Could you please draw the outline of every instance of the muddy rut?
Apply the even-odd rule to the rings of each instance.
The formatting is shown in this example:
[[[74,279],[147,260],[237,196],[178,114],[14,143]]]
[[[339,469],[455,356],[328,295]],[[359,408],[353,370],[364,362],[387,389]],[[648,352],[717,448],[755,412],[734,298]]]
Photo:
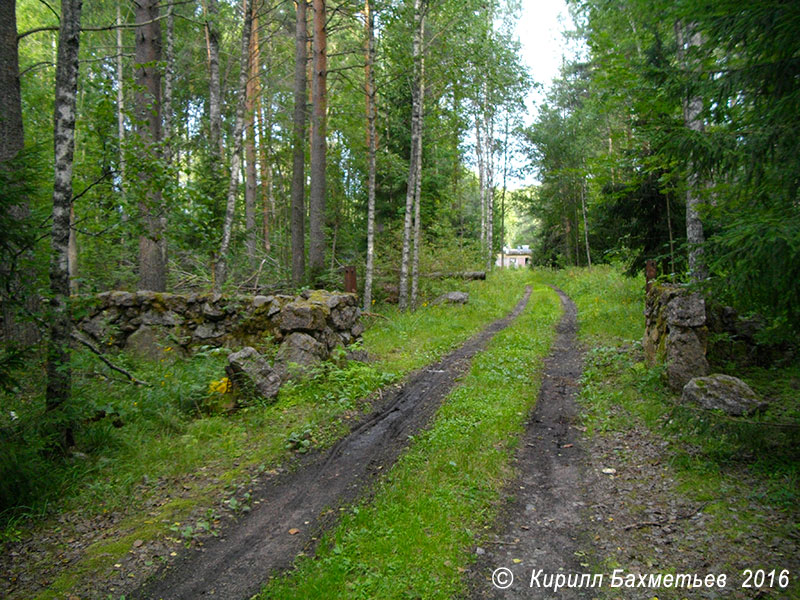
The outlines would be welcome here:
[[[468,368],[472,357],[485,348],[491,338],[515,319],[527,304],[531,291],[529,286],[513,311],[505,318],[496,321],[438,362],[423,369],[412,376],[402,385],[387,392],[377,408],[345,438],[298,470],[266,482],[252,496],[260,501],[252,511],[222,532],[220,537],[211,539],[199,550],[187,550],[135,593],[132,597],[143,599],[186,600],[211,597],[232,600],[252,597],[275,571],[290,567],[299,551],[313,551],[314,541],[322,530],[332,525],[339,507],[354,501],[368,491],[377,474],[391,466],[407,446],[409,437],[426,427],[442,400]],[[292,535],[289,530],[300,530]]]
[[[576,590],[562,589],[555,597],[551,591],[531,585],[532,574],[540,573],[539,580],[545,575],[585,571],[576,552],[580,546],[582,512],[585,506],[583,491],[586,456],[579,443],[580,436],[575,426],[577,415],[575,402],[583,361],[582,351],[576,341],[577,311],[575,304],[560,290],[553,288],[559,295],[564,312],[550,353],[546,360],[538,399],[531,415],[516,458],[516,469],[520,474],[505,492],[514,499],[501,514],[496,534],[479,552],[479,557],[469,577],[473,600],[489,598],[517,599],[548,598],[568,599],[581,597]]]

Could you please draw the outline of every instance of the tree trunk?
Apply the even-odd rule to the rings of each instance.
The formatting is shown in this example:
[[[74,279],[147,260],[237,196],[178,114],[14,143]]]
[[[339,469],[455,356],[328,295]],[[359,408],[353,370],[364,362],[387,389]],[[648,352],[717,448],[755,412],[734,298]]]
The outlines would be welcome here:
[[[694,168],[691,164],[687,182],[686,199],[686,218],[687,240],[689,251],[688,261],[690,279],[695,282],[705,280],[708,276],[707,268],[703,256],[704,232],[700,212],[701,199],[698,192],[699,188],[699,178]],[[692,26],[685,27],[679,21],[675,26],[676,36],[678,44],[678,56],[688,72],[694,68],[685,54],[693,47],[699,47],[702,43],[702,37],[700,33],[692,30]],[[699,133],[704,131],[704,126],[702,118],[703,102],[702,97],[686,94],[683,103],[684,123],[691,131]]]
[[[478,173],[480,213],[480,242],[482,250],[486,245],[486,222],[485,189],[485,165],[483,153],[484,148],[483,144],[482,121],[480,115],[476,113],[475,119],[476,137],[476,154],[478,165]]]
[[[372,299],[372,286],[374,266],[374,233],[376,178],[376,150],[377,144],[376,121],[376,94],[374,76],[375,50],[374,21],[374,12],[370,6],[369,0],[366,0],[365,5],[366,38],[367,46],[365,60],[365,76],[367,131],[368,163],[368,181],[367,252],[363,299],[364,312],[370,310]]]
[[[167,10],[167,24],[164,91],[163,114],[164,159],[168,172],[168,177],[172,177],[173,153],[174,118],[173,111],[173,94],[175,75],[174,28],[174,0],[169,0]],[[167,237],[165,233],[167,229],[167,214],[166,207],[162,205],[160,221],[162,234],[160,238],[160,248],[164,265],[166,265],[168,256]]]
[[[207,13],[206,28],[209,74],[209,122],[210,146],[212,154],[217,160],[216,168],[221,170],[223,154],[221,131],[221,89],[219,67],[219,32],[218,27],[219,9],[217,0],[207,0]]]
[[[581,204],[584,227],[585,246],[587,257],[587,265],[591,268],[592,264],[590,251],[588,227],[586,204],[586,183],[585,178],[582,182],[581,197]]]
[[[242,136],[244,128],[246,101],[246,89],[249,76],[248,64],[252,23],[252,12],[249,0],[244,0],[244,21],[242,33],[239,82],[238,90],[239,94],[237,105],[233,136],[233,150],[231,160],[231,166],[222,239],[219,253],[215,268],[214,293],[220,293],[227,276],[227,257],[229,252],[234,220],[242,151]]]
[[[259,77],[260,60],[257,7],[253,3],[252,10],[252,33],[250,39],[248,58],[248,78],[246,88],[246,118],[245,169],[246,176],[245,195],[245,219],[247,256],[251,266],[255,266],[258,241],[258,234],[255,219],[257,189],[255,136],[255,114],[257,101],[260,94]]]
[[[0,165],[15,157],[24,146],[24,134],[22,116],[15,6],[16,2],[10,1],[0,2],[0,87],[3,91],[0,95],[0,114],[3,118],[0,122]]]
[[[70,224],[70,210],[73,196],[72,181],[73,156],[74,152],[77,88],[79,64],[78,60],[80,35],[81,0],[62,0],[62,4],[56,72],[54,115],[54,171],[52,243],[50,268],[51,313],[47,367],[46,407],[48,411],[56,410],[68,400],[71,392],[70,341],[72,325],[69,309],[69,284],[68,251]],[[71,443],[71,434],[68,427],[61,430],[59,442],[63,449]]]
[[[149,153],[149,157],[154,163],[160,159],[158,147],[161,140],[161,79],[158,68],[161,58],[161,31],[158,19],[159,7],[157,0],[139,0],[136,4],[136,35],[135,54],[137,90],[136,94],[137,130],[142,146]],[[163,207],[161,191],[157,183],[152,181],[147,169],[142,169],[139,174],[143,190],[139,205],[139,215],[143,231],[139,240],[139,286],[141,290],[166,291],[166,268],[162,248],[164,232],[162,228]]]
[[[273,177],[271,161],[272,157],[272,101],[269,86],[266,91],[267,102],[266,117],[262,113],[263,106],[259,106],[258,113],[258,119],[260,143],[260,159],[262,178],[262,218],[263,246],[266,253],[271,253],[270,227],[271,215],[275,215],[275,207],[273,187]],[[259,105],[263,102],[264,95],[259,96]]]
[[[309,241],[309,262],[310,278],[312,282],[316,281],[324,270],[325,240],[326,160],[327,63],[326,0],[313,0],[313,43],[311,144],[309,215],[310,234]]]
[[[121,11],[121,4],[122,0],[117,0],[116,13],[116,20],[118,27],[116,31],[116,49],[117,53],[116,62],[117,90],[117,120],[119,152],[119,168],[120,190],[122,196],[124,199],[126,180],[126,169],[124,152],[125,148],[124,103],[124,83],[123,60],[123,35]]]
[[[492,266],[494,211],[494,154],[493,150],[494,142],[494,120],[488,109],[488,92],[485,116],[485,139],[486,147],[485,151],[486,173],[486,187],[485,191],[486,197],[486,222],[487,226],[486,239],[486,270],[491,271]]]
[[[419,59],[419,71],[417,119],[418,123],[416,150],[414,185],[414,234],[411,289],[410,305],[416,308],[418,295],[419,264],[420,252],[421,224],[420,208],[421,186],[422,156],[422,140],[424,120],[424,102],[425,68],[424,53],[421,53]],[[420,24],[420,40],[424,40],[424,14]]]
[[[412,214],[416,192],[417,160],[421,157],[422,113],[422,100],[421,89],[423,84],[422,77],[422,46],[424,29],[423,4],[422,0],[414,0],[414,26],[412,46],[412,54],[414,66],[414,74],[412,88],[412,105],[411,144],[404,224],[403,244],[400,276],[398,305],[401,310],[408,309],[408,282],[412,227]]]
[[[307,34],[306,15],[306,0],[296,0],[296,9],[294,100],[293,129],[293,161],[291,191],[291,237],[292,259],[292,281],[295,286],[299,286],[305,278],[305,248],[304,231],[305,209],[305,150],[304,146],[306,111],[306,64],[307,60],[306,43]]]

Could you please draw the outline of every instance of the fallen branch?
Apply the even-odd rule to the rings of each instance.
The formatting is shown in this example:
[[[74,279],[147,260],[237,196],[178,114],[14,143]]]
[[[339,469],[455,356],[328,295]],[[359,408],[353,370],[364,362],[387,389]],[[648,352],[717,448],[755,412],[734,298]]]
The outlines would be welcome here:
[[[426,274],[420,274],[424,277],[438,279],[444,279],[449,278],[471,280],[486,280],[486,271],[465,271],[463,272],[434,272]]]
[[[73,339],[86,347],[111,369],[126,376],[133,384],[137,385],[150,386],[150,384],[137,378],[132,374],[123,368],[116,365],[112,362],[93,344],[74,330],[71,334],[72,339]]]

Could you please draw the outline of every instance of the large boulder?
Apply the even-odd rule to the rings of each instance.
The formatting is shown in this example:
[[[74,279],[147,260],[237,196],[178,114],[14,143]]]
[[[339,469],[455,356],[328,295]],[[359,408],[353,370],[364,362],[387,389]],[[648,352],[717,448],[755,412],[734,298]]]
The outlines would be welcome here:
[[[683,389],[681,402],[685,404],[693,404],[707,410],[720,410],[731,416],[745,416],[764,409],[766,405],[746,383],[735,377],[721,374],[715,374],[703,377],[696,377],[690,380]]]
[[[235,386],[241,389],[247,394],[256,394],[265,398],[274,398],[278,393],[282,382],[279,371],[272,368],[264,357],[253,348],[248,346],[241,350],[229,355],[226,373]]]

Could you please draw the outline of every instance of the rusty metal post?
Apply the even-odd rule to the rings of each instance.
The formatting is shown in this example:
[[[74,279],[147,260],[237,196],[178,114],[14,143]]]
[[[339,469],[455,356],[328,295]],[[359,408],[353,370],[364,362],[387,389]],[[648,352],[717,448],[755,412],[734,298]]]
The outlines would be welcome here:
[[[344,266],[344,291],[347,293],[357,293],[357,286],[356,271],[354,266]]]
[[[646,285],[646,293],[650,292],[652,281],[657,277],[657,271],[656,264],[654,260],[647,260],[645,265]]]

